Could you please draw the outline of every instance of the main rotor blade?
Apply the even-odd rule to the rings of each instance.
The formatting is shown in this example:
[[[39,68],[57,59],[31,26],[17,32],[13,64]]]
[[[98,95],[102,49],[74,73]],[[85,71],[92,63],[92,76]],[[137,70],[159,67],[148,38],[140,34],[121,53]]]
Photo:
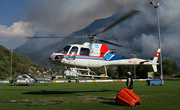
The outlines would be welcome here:
[[[28,39],[32,39],[45,38],[84,38],[84,36],[79,36],[67,37],[50,37],[46,36],[48,37],[44,36],[40,37],[41,36],[36,36],[34,37],[25,37]]]
[[[46,37],[42,36],[44,37],[36,36],[34,37],[27,37],[25,38],[30,39],[43,38],[67,38],[65,37]]]
[[[139,12],[141,12],[136,10],[131,10],[129,13],[124,16],[113,23],[109,25],[100,31],[95,34],[96,35],[100,33],[104,33],[105,32],[116,25],[117,24],[121,22],[134,15],[138,13]]]
[[[115,46],[122,47],[124,46],[117,44],[104,40],[98,38],[99,41],[110,44]]]

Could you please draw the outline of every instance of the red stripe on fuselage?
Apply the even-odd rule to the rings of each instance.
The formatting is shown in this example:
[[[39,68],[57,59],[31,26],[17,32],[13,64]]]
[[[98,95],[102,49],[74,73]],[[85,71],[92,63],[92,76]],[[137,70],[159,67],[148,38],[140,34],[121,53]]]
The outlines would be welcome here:
[[[51,55],[48,57],[53,57],[58,55]]]

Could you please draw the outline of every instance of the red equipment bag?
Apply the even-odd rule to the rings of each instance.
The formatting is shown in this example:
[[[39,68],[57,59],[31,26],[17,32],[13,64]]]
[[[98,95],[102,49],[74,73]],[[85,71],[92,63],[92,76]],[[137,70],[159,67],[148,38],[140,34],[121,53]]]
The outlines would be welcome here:
[[[139,97],[133,92],[130,90],[126,88],[122,88],[124,89],[120,90],[116,97],[116,104],[120,104],[121,105],[135,107],[136,106],[140,106],[141,105],[141,101]]]

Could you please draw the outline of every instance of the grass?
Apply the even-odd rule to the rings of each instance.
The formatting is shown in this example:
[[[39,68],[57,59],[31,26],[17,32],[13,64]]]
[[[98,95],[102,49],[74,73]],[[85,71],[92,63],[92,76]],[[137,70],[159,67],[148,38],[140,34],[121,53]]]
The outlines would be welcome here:
[[[126,87],[124,82],[120,82],[88,83],[48,83],[40,84],[36,83],[31,86],[14,86],[10,84],[0,84],[0,109],[5,110],[25,110],[23,109],[30,110],[36,110],[34,109],[42,110],[55,110],[59,109],[64,110],[101,110],[99,109],[106,110],[120,110],[118,109],[125,110],[129,109],[140,110],[152,110],[156,109],[161,110],[174,110],[180,108],[180,81],[165,81],[165,86],[147,86],[145,81],[135,81],[133,91],[141,98],[142,105],[134,108],[118,105],[116,105],[114,100],[119,90]]]

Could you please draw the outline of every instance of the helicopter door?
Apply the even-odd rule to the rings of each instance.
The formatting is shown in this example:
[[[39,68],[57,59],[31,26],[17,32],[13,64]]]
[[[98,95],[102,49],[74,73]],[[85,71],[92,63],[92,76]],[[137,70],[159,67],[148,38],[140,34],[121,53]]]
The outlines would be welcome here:
[[[76,56],[74,55],[76,55],[78,51],[78,47],[74,46],[74,48],[73,46],[69,53],[71,56],[68,56],[67,59],[70,60],[75,60]]]

